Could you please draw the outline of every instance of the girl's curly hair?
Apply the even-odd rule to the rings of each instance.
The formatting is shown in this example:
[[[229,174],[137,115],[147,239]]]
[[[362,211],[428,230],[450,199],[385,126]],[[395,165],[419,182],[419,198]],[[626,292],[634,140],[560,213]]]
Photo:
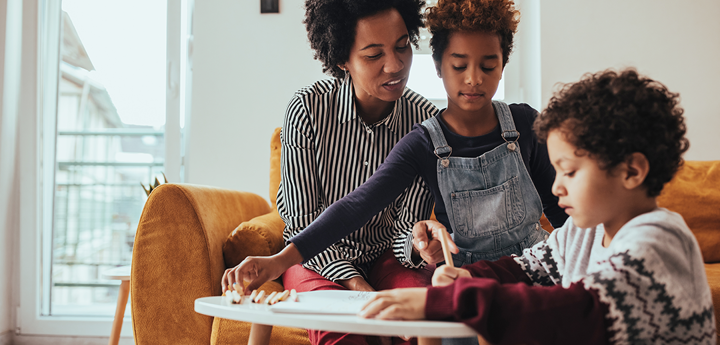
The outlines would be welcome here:
[[[315,51],[314,58],[320,61],[323,65],[323,71],[337,78],[343,78],[344,72],[337,66],[348,61],[351,48],[354,43],[357,23],[359,19],[372,15],[391,8],[396,9],[402,17],[408,31],[410,42],[417,47],[420,27],[424,27],[421,10],[426,1],[421,0],[307,0],[305,4],[306,14],[303,22],[306,27],[311,48]]]
[[[679,94],[670,92],[663,84],[639,75],[635,69],[628,69],[619,73],[612,70],[603,71],[593,74],[585,74],[579,82],[565,85],[551,97],[548,106],[535,121],[533,128],[541,141],[546,141],[549,132],[556,129],[562,130],[566,139],[578,149],[578,154],[588,154],[599,162],[601,169],[609,170],[623,162],[634,152],[643,153],[649,162],[649,172],[643,183],[650,198],[660,194],[665,183],[669,182],[683,163],[682,155],[689,147],[689,141],[685,138],[686,130],[683,115],[683,110],[679,105]]]
[[[439,0],[436,6],[428,8],[425,13],[427,26],[432,36],[430,43],[433,59],[439,62],[448,44],[451,33],[459,31],[468,32],[488,32],[497,34],[500,39],[500,43],[503,55],[502,60],[505,67],[513,48],[513,39],[519,23],[520,12],[515,8],[513,0]]]

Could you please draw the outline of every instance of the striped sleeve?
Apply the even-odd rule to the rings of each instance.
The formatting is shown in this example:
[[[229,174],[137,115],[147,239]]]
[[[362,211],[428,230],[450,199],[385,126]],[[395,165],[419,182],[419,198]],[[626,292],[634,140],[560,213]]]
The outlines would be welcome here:
[[[286,226],[283,237],[286,240],[298,233],[313,221],[322,211],[324,207],[317,196],[318,186],[317,166],[314,159],[315,153],[313,142],[313,133],[310,118],[300,98],[295,96],[288,105],[285,118],[280,137],[281,141],[281,182],[279,188],[277,200],[278,211]]]
[[[417,176],[412,184],[403,194],[398,200],[401,206],[395,222],[395,232],[393,246],[393,251],[395,256],[402,265],[409,268],[421,268],[427,264],[422,260],[418,263],[412,262],[412,229],[415,223],[419,221],[429,219],[430,217],[433,205],[433,198],[429,190],[420,176]]]
[[[298,234],[317,218],[327,206],[323,204],[319,184],[318,169],[315,158],[314,133],[310,116],[301,97],[297,95],[289,102],[286,112],[285,119],[281,133],[281,181],[277,199],[278,211],[286,226],[283,232],[284,240],[287,244],[289,239]],[[351,252],[341,242],[333,245],[317,256],[307,261],[303,266],[333,281],[348,279],[361,275],[350,262],[355,258],[346,255]]]

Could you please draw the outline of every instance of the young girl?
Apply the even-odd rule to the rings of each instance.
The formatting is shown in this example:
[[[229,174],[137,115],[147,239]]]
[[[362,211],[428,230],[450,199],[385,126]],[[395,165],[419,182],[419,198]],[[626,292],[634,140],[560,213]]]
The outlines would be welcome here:
[[[535,123],[538,135],[547,142],[551,160],[558,172],[552,189],[571,218],[547,239],[516,257],[506,257],[494,262],[483,261],[460,268],[442,267],[436,270],[431,288],[399,289],[380,293],[364,307],[363,316],[396,319],[458,320],[467,324],[492,343],[579,344],[716,344],[713,305],[700,250],[694,236],[680,215],[657,206],[656,197],[682,164],[681,156],[688,146],[678,95],[671,93],[661,84],[628,70],[620,74],[610,71],[585,76],[580,82],[567,86],[552,98],[549,105]]]
[[[519,14],[511,1],[454,0],[441,1],[427,12],[427,21],[433,36],[431,44],[438,74],[442,78],[448,94],[448,107],[439,115],[416,127],[395,146],[385,161],[367,182],[328,208],[309,226],[289,240],[290,244],[278,254],[270,257],[248,257],[243,263],[225,273],[223,285],[249,280],[248,290],[255,288],[268,279],[274,279],[294,264],[310,259],[326,248],[352,232],[389,204],[419,175],[433,194],[437,219],[452,232],[459,251],[453,258],[458,265],[484,260],[493,260],[506,255],[517,254],[546,238],[547,234],[538,224],[544,210],[551,223],[558,227],[567,217],[550,191],[555,172],[550,164],[545,146],[537,142],[532,127],[537,112],[525,104],[506,105],[492,100],[511,51]],[[409,253],[412,246],[408,245],[402,249]]]

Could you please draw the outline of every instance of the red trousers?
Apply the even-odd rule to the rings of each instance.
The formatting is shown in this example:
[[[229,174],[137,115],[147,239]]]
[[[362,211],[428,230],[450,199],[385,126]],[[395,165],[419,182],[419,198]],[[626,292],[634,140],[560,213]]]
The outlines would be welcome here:
[[[435,266],[429,265],[422,269],[412,269],[404,267],[394,256],[392,248],[378,258],[368,273],[368,283],[377,291],[396,288],[425,287],[430,285]],[[333,282],[310,270],[304,268],[300,265],[294,265],[283,274],[283,283],[286,290],[294,289],[299,292],[323,290],[348,290],[343,286]],[[310,341],[313,345],[320,344],[326,345],[333,344],[360,344],[365,345],[369,342],[364,335],[336,333],[312,330],[308,330]],[[393,338],[393,344],[416,344],[416,339],[412,339],[412,342],[405,341],[400,338]]]

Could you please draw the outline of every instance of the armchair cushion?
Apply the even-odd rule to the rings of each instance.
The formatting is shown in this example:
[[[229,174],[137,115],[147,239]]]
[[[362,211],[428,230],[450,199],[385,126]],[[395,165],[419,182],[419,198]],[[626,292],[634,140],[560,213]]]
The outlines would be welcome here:
[[[284,247],[282,235],[284,224],[277,211],[273,210],[271,212],[242,223],[230,233],[224,242],[222,248],[225,264],[225,266],[229,268],[237,265],[248,256],[265,256],[272,255],[280,251]]]

